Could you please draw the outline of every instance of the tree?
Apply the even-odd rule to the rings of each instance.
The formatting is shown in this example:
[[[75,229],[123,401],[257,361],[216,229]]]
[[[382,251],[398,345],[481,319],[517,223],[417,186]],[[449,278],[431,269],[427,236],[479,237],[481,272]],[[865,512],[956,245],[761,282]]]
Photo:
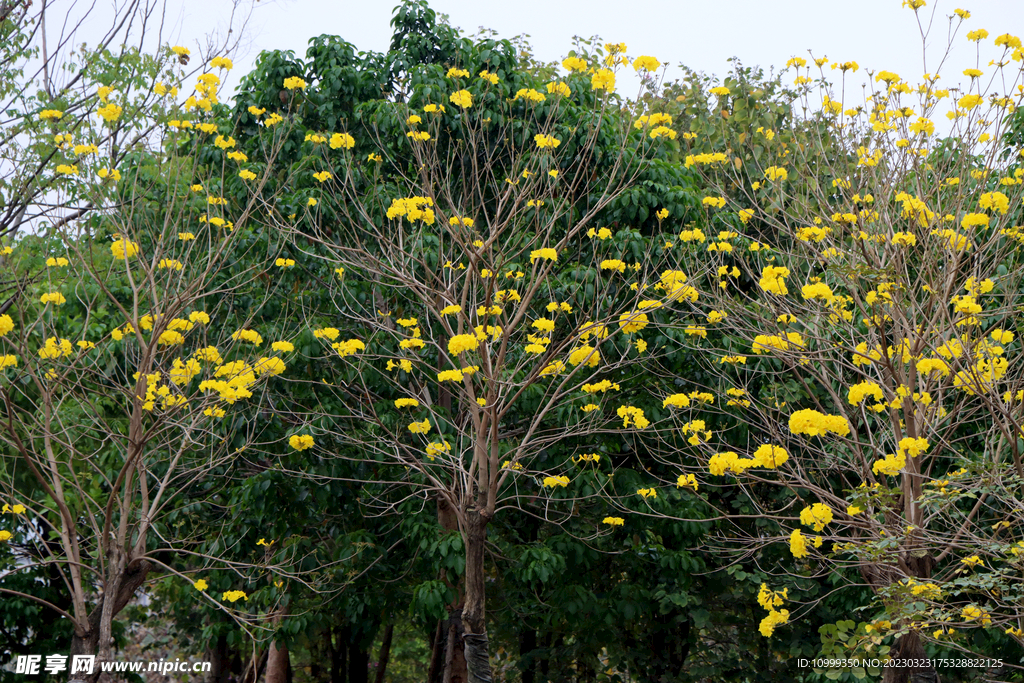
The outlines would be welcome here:
[[[470,680],[490,680],[485,605],[485,552],[488,524],[500,510],[536,496],[590,496],[609,487],[598,457],[573,480],[561,473],[568,462],[539,463],[556,443],[571,444],[606,430],[641,429],[648,423],[642,410],[625,402],[609,415],[599,406],[605,393],[632,390],[627,379],[647,345],[637,336],[655,310],[690,294],[684,280],[663,261],[661,245],[628,230],[617,237],[601,224],[605,210],[646,171],[665,139],[673,137],[668,117],[634,124],[618,114],[612,69],[576,58],[565,61],[569,77],[546,85],[516,70],[515,53],[507,42],[476,46],[462,39],[450,63],[403,64],[397,102],[387,96],[358,105],[334,130],[308,129],[305,121],[325,121],[320,110],[309,108],[334,81],[299,73],[279,76],[308,156],[278,181],[304,193],[304,208],[287,213],[297,200],[269,214],[272,228],[292,235],[297,261],[320,260],[334,310],[310,312],[314,334],[344,362],[335,382],[321,392],[322,407],[306,417],[308,428],[294,435],[315,448],[381,463],[375,480],[363,486],[383,513],[407,499],[436,502],[442,525],[461,534],[466,555],[460,605]],[[657,292],[631,287],[626,271],[655,273]],[[613,46],[609,66],[629,61]],[[635,68],[656,69],[656,60],[641,57]],[[605,259],[605,241],[612,250],[630,250]],[[263,100],[251,104],[262,117]]]
[[[96,655],[101,662],[110,661],[117,616],[156,568],[171,569],[171,554],[190,544],[164,524],[184,499],[194,506],[213,495],[210,477],[238,456],[226,446],[224,416],[285,369],[288,345],[274,345],[274,352],[261,356],[262,336],[250,329],[221,327],[216,318],[227,312],[218,304],[270,266],[248,253],[253,243],[247,223],[266,178],[234,166],[247,158],[233,149],[232,120],[218,103],[218,71],[232,68],[226,56],[203,61],[193,95],[177,103],[178,86],[187,79],[188,48],[163,46],[155,56],[130,47],[115,55],[109,49],[132,19],[152,11],[150,5],[129,4],[99,48],[79,52],[80,61],[61,63],[45,51],[37,103],[26,96],[35,80],[22,81],[17,67],[33,55],[36,32],[45,23],[45,8],[33,16],[18,2],[6,22],[7,93],[18,102],[5,126],[9,198],[2,249],[6,292],[0,323],[0,441],[3,457],[0,484],[11,525],[0,533],[6,545],[4,594],[45,607],[68,620],[72,655]],[[46,598],[10,577],[40,573],[50,577]],[[240,204],[231,203],[222,195],[231,186],[253,187]],[[73,74],[67,83],[55,85],[57,67]],[[226,591],[219,604],[244,598],[240,591]],[[35,219],[30,233],[15,234],[27,217]],[[259,161],[272,164],[275,150]],[[205,580],[197,580],[194,589],[205,590]],[[101,669],[87,671],[94,681]]]
[[[729,228],[705,249],[703,236],[688,247],[685,270],[710,273],[687,327],[705,364],[706,388],[726,401],[717,411],[680,408],[676,423],[688,437],[663,446],[684,471],[729,482],[747,495],[759,514],[779,521],[789,531],[770,537],[753,530],[734,539],[743,552],[787,540],[799,575],[830,572],[873,591],[862,622],[845,621],[823,632],[824,652],[922,660],[947,648],[990,655],[1021,639],[1019,487],[1021,482],[1021,367],[1013,350],[1019,327],[1021,262],[1018,254],[1021,171],[999,143],[1008,113],[1019,104],[1021,40],[1009,34],[996,38],[998,83],[1009,82],[1006,93],[981,86],[981,70],[966,72],[971,84],[953,97],[930,75],[916,87],[887,71],[871,72],[873,90],[860,106],[841,102],[842,90],[859,66],[851,61],[832,65],[843,79],[833,87],[824,76],[825,59],[814,60],[821,74],[813,86],[804,58],[791,59],[807,117],[782,121],[787,130],[746,131],[764,152],[753,160],[723,146],[690,156],[685,163],[703,169],[719,193],[704,200],[710,215]],[[790,618],[785,604],[801,597],[766,584],[759,600],[766,613],[760,630],[767,636]],[[928,665],[899,665],[884,669],[884,681],[936,680],[939,673]],[[731,84],[710,89],[725,109],[716,139],[727,140]],[[939,139],[934,121],[948,97],[951,134]],[[807,130],[828,130],[820,139],[842,146],[842,153],[826,153]],[[960,9],[950,20],[955,30],[966,16]],[[815,92],[822,96],[820,109],[808,104]],[[988,32],[968,33],[979,42]]]

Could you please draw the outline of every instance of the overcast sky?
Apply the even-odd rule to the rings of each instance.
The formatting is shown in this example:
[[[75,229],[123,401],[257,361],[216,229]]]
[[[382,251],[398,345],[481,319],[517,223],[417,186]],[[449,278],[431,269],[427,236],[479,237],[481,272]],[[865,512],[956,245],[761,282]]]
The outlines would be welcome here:
[[[894,71],[913,83],[925,72],[921,39],[914,12],[901,6],[900,0],[676,0],[616,1],[605,0],[431,0],[433,9],[449,16],[452,24],[472,34],[479,26],[495,30],[502,38],[528,33],[538,59],[562,59],[571,47],[573,36],[599,35],[607,41],[628,43],[630,56],[650,55],[673,66],[683,63],[691,68],[720,75],[729,70],[728,58],[736,56],[746,65],[781,66],[793,55],[806,56],[808,51],[842,61],[855,60],[863,67]],[[387,51],[391,35],[389,23],[396,0],[263,0],[255,4],[246,32],[246,52],[237,56],[233,81],[250,67],[255,56],[263,49],[291,49],[303,56],[309,38],[323,33],[339,35],[361,50]],[[1024,0],[932,0],[919,12],[923,22],[934,21],[928,40],[928,71],[935,71],[948,43],[949,17],[958,6],[973,14],[959,31],[952,61],[942,69],[944,87],[954,86],[964,68],[976,66],[974,46],[964,35],[969,29],[986,28],[991,36],[982,44],[981,69],[1002,51],[992,46],[992,38],[1005,32],[1024,36]],[[225,0],[181,0],[167,11],[173,29],[169,37],[192,47],[215,26],[226,27],[229,3]],[[620,79],[622,94],[633,95],[635,87]],[[669,70],[669,79],[679,75],[678,70]]]

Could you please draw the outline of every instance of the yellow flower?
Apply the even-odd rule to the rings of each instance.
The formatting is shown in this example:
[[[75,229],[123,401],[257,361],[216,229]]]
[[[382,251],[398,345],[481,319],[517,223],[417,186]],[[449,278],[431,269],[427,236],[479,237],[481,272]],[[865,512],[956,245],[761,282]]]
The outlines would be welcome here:
[[[567,97],[571,95],[571,89],[564,82],[554,82],[546,84],[546,88],[549,94],[555,94]]]
[[[970,567],[985,566],[984,561],[976,555],[974,555],[963,559],[960,562]]]
[[[208,584],[204,579],[200,579],[193,583],[194,588],[201,592],[207,590]]]
[[[808,556],[809,552],[806,546],[806,540],[799,529],[794,529],[790,537],[790,548],[791,552],[795,558],[800,558]]]
[[[620,517],[607,517],[602,520],[602,523],[611,526],[622,526],[624,523],[624,519]]]
[[[784,447],[767,444],[763,444],[754,452],[753,456],[754,464],[760,466],[770,469],[774,469],[785,463],[789,458],[788,452]]]
[[[833,520],[833,511],[827,505],[820,503],[816,503],[803,509],[800,514],[800,519],[801,523],[808,526],[812,526],[814,531],[819,532]]]
[[[451,94],[449,97],[450,102],[451,102],[457,106],[464,109],[472,107],[472,94],[467,90],[463,89]]]
[[[46,339],[43,347],[38,350],[38,355],[44,359],[55,359],[70,356],[74,350],[70,340],[51,337]]]
[[[430,431],[431,427],[429,419],[425,419],[421,422],[413,422],[408,425],[408,430],[414,434],[426,434]]]
[[[569,478],[566,476],[550,476],[543,479],[543,486],[546,488],[567,487],[570,482]]]
[[[210,65],[213,68],[219,68],[225,70],[229,70],[233,68],[233,64],[230,58],[223,57],[216,57],[211,60]]]
[[[44,120],[50,120],[48,119],[58,120],[63,117],[63,112],[56,110],[44,110],[40,112],[39,117]]]
[[[636,71],[640,71],[641,69],[652,72],[657,70],[662,65],[656,58],[649,56],[639,56],[633,62],[633,67]]]
[[[108,103],[108,104],[97,109],[97,114],[107,122],[109,123],[117,120],[122,115],[122,107],[112,103]]]
[[[969,94],[960,98],[957,103],[958,107],[969,110],[979,105],[984,101],[981,95]]]
[[[677,488],[683,487],[690,488],[697,492],[699,485],[694,474],[681,474],[677,479]]]
[[[41,295],[40,302],[44,304],[52,303],[56,306],[63,305],[66,301],[65,297],[59,292],[51,292]]]
[[[354,147],[355,141],[353,137],[346,133],[335,133],[331,135],[329,144],[332,149],[340,149],[338,148],[351,149]]]
[[[227,591],[222,594],[222,599],[233,603],[240,599],[244,599],[248,602],[248,597],[243,591],[238,590],[234,591]]]
[[[615,73],[608,69],[603,68],[597,70],[591,78],[591,85],[593,90],[604,90],[609,93],[615,92]]]
[[[248,181],[255,180],[257,177],[255,173],[246,169],[242,169],[237,175],[242,179]]]
[[[550,135],[537,134],[534,138],[537,147],[541,149],[547,148],[556,149],[561,143],[561,141]]]
[[[467,351],[473,351],[478,347],[479,341],[475,335],[471,334],[454,335],[449,341],[448,348],[450,355],[456,356]]]
[[[283,87],[288,90],[305,89],[307,84],[302,78],[296,76],[284,78]]]
[[[588,66],[584,60],[577,57],[570,56],[563,60],[562,63],[563,68],[570,72],[577,71],[581,72],[587,70]]]
[[[261,336],[256,331],[247,329],[241,329],[231,334],[231,339],[237,341],[243,341],[251,343],[257,346],[261,345],[263,340]]]
[[[542,259],[554,261],[557,261],[557,251],[552,248],[541,248],[543,249],[531,250],[530,257],[531,264],[536,262],[538,259]]]
[[[314,443],[314,439],[311,435],[305,434],[300,435],[296,434],[291,436],[289,440],[289,444],[294,450],[302,451],[313,447]]]

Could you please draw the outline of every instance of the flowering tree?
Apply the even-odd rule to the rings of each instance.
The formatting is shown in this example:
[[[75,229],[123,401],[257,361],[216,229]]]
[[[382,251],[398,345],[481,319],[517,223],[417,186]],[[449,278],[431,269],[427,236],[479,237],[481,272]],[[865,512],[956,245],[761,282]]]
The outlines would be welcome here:
[[[73,82],[55,90],[44,75],[40,103],[9,122],[11,169],[6,188],[30,187],[18,197],[22,207],[0,249],[7,289],[0,324],[0,446],[3,457],[0,487],[10,521],[0,533],[4,546],[5,594],[11,602],[40,604],[67,619],[73,631],[71,655],[93,654],[110,661],[115,619],[156,567],[180,573],[182,565],[168,562],[167,550],[189,551],[196,539],[178,537],[165,524],[185,499],[195,504],[214,494],[210,479],[237,456],[225,439],[231,412],[283,371],[290,343],[268,343],[244,322],[229,329],[217,321],[232,319],[233,297],[243,289],[251,297],[251,283],[271,265],[249,253],[254,245],[247,223],[265,180],[249,169],[245,155],[233,149],[232,122],[218,105],[218,75],[233,66],[227,57],[211,58],[186,99],[177,100],[189,49],[163,47],[157,57],[131,52],[112,64],[104,43],[95,51],[84,51]],[[59,589],[52,601],[13,577],[43,572]],[[217,604],[249,599],[242,590],[226,590]],[[32,47],[12,39],[13,59],[24,59]],[[21,31],[29,32],[42,18],[21,14]],[[33,219],[30,230],[14,233],[26,214]],[[193,588],[204,592],[208,582],[198,576]],[[33,180],[22,175],[37,160]],[[260,288],[248,305],[259,308]],[[224,199],[229,189],[243,202]]]
[[[976,30],[966,36],[979,44],[979,63],[963,71],[968,80],[960,89],[939,89],[936,73],[914,86],[889,71],[868,72],[872,88],[866,101],[852,106],[842,95],[860,67],[854,62],[832,62],[840,78],[834,86],[825,78],[828,59],[791,59],[801,100],[777,130],[765,127],[744,132],[759,151],[751,156],[694,137],[686,164],[702,169],[721,194],[704,199],[711,222],[724,228],[715,241],[689,231],[688,269],[713,275],[699,285],[702,303],[685,329],[702,356],[721,410],[697,416],[686,402],[678,402],[683,472],[744,490],[761,513],[789,527],[784,538],[748,534],[735,539],[745,549],[768,542],[788,541],[798,574],[822,568],[870,588],[877,598],[862,623],[842,622],[824,631],[825,652],[918,661],[884,669],[884,681],[937,674],[923,658],[937,646],[990,654],[1022,635],[1020,563],[1024,558],[1020,521],[1022,368],[1015,355],[1021,292],[1019,149],[999,144],[1019,102],[1021,40],[1007,33],[995,39],[993,79],[984,81],[980,52],[988,31]],[[766,584],[758,601],[765,610],[760,632],[767,636],[791,618],[786,605],[801,596]],[[708,90],[723,116],[707,118],[718,141],[730,139],[728,115],[740,104],[727,84]],[[939,138],[935,121],[947,109],[951,135]],[[842,153],[822,155],[820,139],[841,147]],[[949,21],[956,30],[970,14],[957,9]],[[793,494],[787,499],[770,494],[774,486]],[[808,131],[828,132],[817,141]],[[820,109],[809,101],[820,92]],[[916,12],[925,2],[906,3]]]
[[[594,64],[576,55],[562,62],[568,75],[546,84],[516,70],[515,53],[507,43],[494,43],[485,50],[464,41],[449,64],[404,64],[395,87],[408,94],[404,102],[371,99],[331,130],[309,129],[305,121],[323,121],[323,110],[310,107],[334,81],[303,72],[280,80],[308,157],[284,183],[303,188],[301,208],[294,202],[271,213],[273,229],[291,233],[296,264],[320,263],[332,310],[311,313],[312,337],[335,359],[339,372],[318,391],[320,405],[294,435],[294,449],[319,449],[382,464],[362,491],[371,507],[392,511],[404,500],[436,500],[441,524],[460,533],[466,561],[460,603],[470,681],[491,680],[485,610],[487,524],[504,508],[519,507],[524,499],[580,497],[610,490],[607,460],[581,449],[587,435],[646,429],[650,420],[625,397],[635,392],[629,369],[650,353],[641,334],[657,311],[694,295],[662,244],[631,230],[613,231],[601,224],[611,207],[652,165],[664,142],[675,137],[669,116],[620,117],[613,93],[617,66],[626,63],[645,73],[659,67],[653,58],[626,59],[624,46],[610,46],[607,62]],[[259,99],[248,108],[253,117],[284,116],[273,112]],[[655,278],[650,287],[639,286],[640,272]],[[621,518],[607,517],[606,525],[622,524]]]

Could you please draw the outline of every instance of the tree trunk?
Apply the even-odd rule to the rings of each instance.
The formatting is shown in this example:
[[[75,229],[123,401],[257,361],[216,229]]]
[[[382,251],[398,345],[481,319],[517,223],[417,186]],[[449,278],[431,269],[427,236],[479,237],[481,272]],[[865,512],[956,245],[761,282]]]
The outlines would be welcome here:
[[[221,634],[216,639],[212,647],[208,648],[206,654],[207,661],[211,662],[211,669],[205,679],[205,683],[227,683],[230,677],[230,653],[227,642],[227,634]]]
[[[465,573],[465,599],[462,616],[462,620],[465,632],[463,636],[465,657],[469,676],[468,683],[492,683],[493,679],[489,660],[489,647],[486,629],[485,598],[485,572],[484,565],[487,519],[475,511],[469,511],[466,516],[466,528],[464,532],[464,539],[466,556]]]
[[[289,683],[290,659],[288,648],[282,641],[276,639],[271,642],[267,657],[266,674],[265,679],[266,683]],[[272,618],[272,623],[276,628],[284,617],[279,609]]]
[[[331,648],[331,683],[346,683],[347,671],[347,660],[348,634],[346,629],[340,629],[336,631],[333,628],[334,638],[328,633],[328,638]]]
[[[266,653],[256,649],[249,660],[240,678],[241,683],[256,683],[259,679],[261,672],[263,671],[266,660]]]
[[[100,676],[99,661],[110,661],[113,644],[112,638],[113,620],[134,596],[135,592],[144,582],[151,567],[151,563],[144,561],[136,561],[130,563],[106,582],[98,604],[88,616],[88,630],[81,632],[76,627],[72,639],[69,661],[76,655],[97,655],[92,674],[80,672],[71,675],[69,666],[69,680],[81,680],[87,683],[96,683]]]
[[[369,653],[361,648],[359,643],[353,638],[349,643],[348,668],[348,683],[368,683],[369,679]]]
[[[388,624],[385,629],[382,639],[381,647],[378,659],[375,683],[385,683],[385,674],[389,660],[394,628],[394,624]]]
[[[882,683],[940,683],[940,679],[936,670],[931,667],[892,667],[883,669]],[[862,575],[873,590],[877,591],[881,588],[903,579],[903,573],[888,565],[878,563],[862,565],[860,569]],[[889,654],[891,658],[899,660],[912,659],[923,660],[927,657],[918,633],[910,632],[897,640]],[[907,563],[914,578],[925,579],[930,577],[934,561],[931,556],[926,555],[920,558],[909,556]]]
[[[537,631],[531,628],[525,628],[520,632],[519,639],[519,664],[521,671],[521,683],[535,683],[536,679],[537,667],[536,651],[538,646],[537,639]]]
[[[450,612],[450,617],[445,623],[443,640],[442,644],[443,650],[443,668],[441,678],[441,683],[466,683],[469,676],[463,646],[463,625],[460,608]]]
[[[930,666],[924,667],[902,667],[884,668],[883,673],[882,683],[941,683],[936,669]],[[918,633],[912,631],[900,637],[896,642],[889,656],[898,660],[913,659],[927,661],[927,656]]]

